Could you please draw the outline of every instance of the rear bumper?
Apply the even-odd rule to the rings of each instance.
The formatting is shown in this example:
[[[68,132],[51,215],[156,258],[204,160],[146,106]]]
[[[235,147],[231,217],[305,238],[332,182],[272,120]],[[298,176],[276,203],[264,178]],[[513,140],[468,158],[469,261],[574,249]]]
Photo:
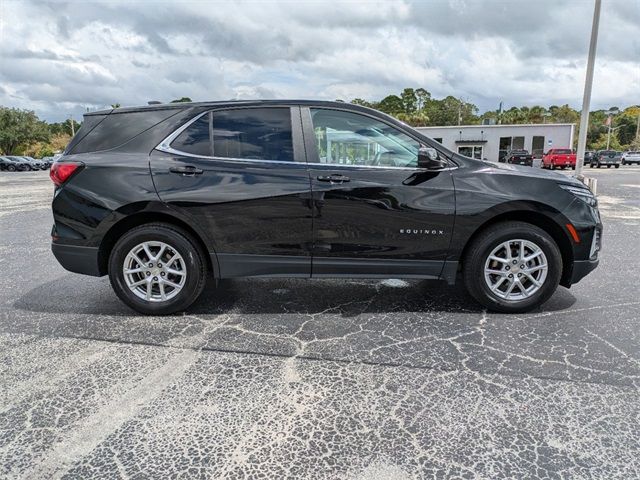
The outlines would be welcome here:
[[[52,251],[55,257],[62,267],[71,272],[94,276],[101,276],[98,259],[99,249],[96,247],[91,247],[72,245],[59,244],[54,242],[52,245]]]

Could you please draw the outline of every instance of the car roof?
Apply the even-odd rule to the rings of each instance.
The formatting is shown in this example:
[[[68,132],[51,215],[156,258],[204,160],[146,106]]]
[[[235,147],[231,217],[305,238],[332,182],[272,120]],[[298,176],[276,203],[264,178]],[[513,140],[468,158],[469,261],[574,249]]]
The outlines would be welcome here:
[[[113,114],[172,109],[182,109],[194,107],[202,108],[239,107],[272,106],[280,105],[285,106],[293,105],[308,106],[343,107],[347,106],[351,109],[366,111],[370,111],[373,109],[350,103],[337,101],[282,99],[276,100],[230,100],[218,101],[196,102],[182,102],[126,107],[122,107],[114,109],[108,109],[85,113],[85,116]]]

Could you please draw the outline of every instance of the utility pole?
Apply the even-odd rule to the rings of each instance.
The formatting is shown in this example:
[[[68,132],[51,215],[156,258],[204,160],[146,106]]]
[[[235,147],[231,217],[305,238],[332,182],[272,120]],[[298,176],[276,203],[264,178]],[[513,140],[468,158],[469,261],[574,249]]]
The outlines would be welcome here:
[[[589,115],[590,101],[593,79],[593,75],[596,51],[601,5],[601,0],[595,0],[593,19],[586,74],[581,115],[576,167],[576,177],[582,180],[582,174],[586,144]]]
[[[609,150],[610,144],[610,140],[612,131],[613,131],[619,128],[620,127],[612,128],[612,115],[614,115],[619,112],[618,111],[617,109],[611,109],[606,112],[608,116],[607,119],[608,134],[607,137],[607,145],[606,149]]]
[[[72,137],[75,136],[75,131],[74,122],[72,114],[70,114],[69,120],[70,120],[72,135]]]

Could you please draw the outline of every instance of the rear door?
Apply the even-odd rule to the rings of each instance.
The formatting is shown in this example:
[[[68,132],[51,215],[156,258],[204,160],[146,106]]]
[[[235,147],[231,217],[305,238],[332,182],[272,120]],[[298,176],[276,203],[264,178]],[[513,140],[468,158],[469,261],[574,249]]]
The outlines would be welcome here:
[[[172,134],[151,153],[151,168],[155,185],[160,199],[203,231],[208,237],[210,252],[216,251],[221,277],[254,276],[275,276],[280,275],[309,277],[311,270],[310,246],[312,239],[312,221],[310,211],[310,184],[302,140],[300,111],[297,105],[222,109],[202,113]]]
[[[312,276],[317,277],[345,276],[350,277],[385,277],[394,276],[427,278],[441,276],[451,237],[455,210],[454,188],[450,170],[428,171],[417,168],[417,155],[420,143],[405,132],[374,117],[346,110],[304,107],[302,111],[304,129],[312,186],[314,246]]]

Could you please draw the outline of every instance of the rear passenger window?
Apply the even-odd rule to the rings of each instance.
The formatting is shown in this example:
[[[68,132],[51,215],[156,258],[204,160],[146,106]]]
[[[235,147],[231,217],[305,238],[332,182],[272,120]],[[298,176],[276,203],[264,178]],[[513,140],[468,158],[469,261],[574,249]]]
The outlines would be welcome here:
[[[171,144],[171,147],[182,152],[188,153],[201,156],[211,156],[211,148],[209,130],[209,120],[210,114],[205,114],[186,128]]]
[[[290,108],[247,108],[213,112],[213,151],[215,157],[245,159],[288,161],[294,161]]]

